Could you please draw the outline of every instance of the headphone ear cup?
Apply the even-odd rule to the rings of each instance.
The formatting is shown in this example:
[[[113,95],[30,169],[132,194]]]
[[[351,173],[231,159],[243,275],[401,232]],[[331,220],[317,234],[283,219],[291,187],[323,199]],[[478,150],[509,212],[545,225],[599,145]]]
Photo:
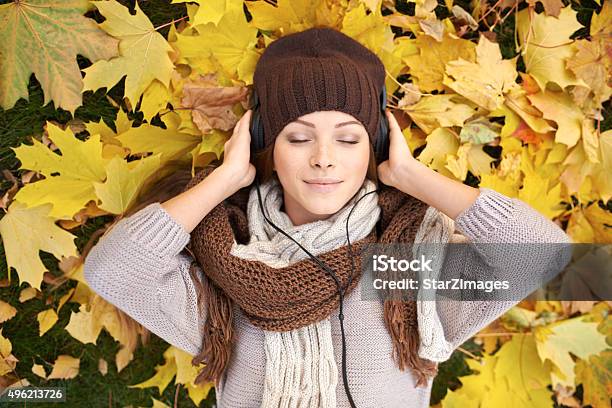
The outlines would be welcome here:
[[[390,142],[388,132],[389,127],[387,117],[383,116],[380,121],[378,133],[376,141],[375,154],[376,152],[377,161],[379,164],[389,159],[389,144]]]
[[[251,141],[250,145],[252,153],[256,153],[263,149],[264,140],[263,139],[263,123],[262,125],[259,109],[259,99],[257,94],[253,89],[252,98],[252,102],[251,106],[252,111],[251,120],[249,128],[251,136]]]
[[[260,131],[261,127],[261,121],[259,111],[258,109],[254,109],[252,112],[251,125],[250,123],[251,143],[251,152],[259,152],[262,148],[262,138],[261,134],[264,133]]]
[[[383,85],[382,91],[380,95],[381,119],[379,123],[378,132],[376,139],[375,150],[376,159],[379,164],[388,159],[389,155],[389,145],[390,141],[389,136],[389,123],[385,113],[387,98],[386,87]]]

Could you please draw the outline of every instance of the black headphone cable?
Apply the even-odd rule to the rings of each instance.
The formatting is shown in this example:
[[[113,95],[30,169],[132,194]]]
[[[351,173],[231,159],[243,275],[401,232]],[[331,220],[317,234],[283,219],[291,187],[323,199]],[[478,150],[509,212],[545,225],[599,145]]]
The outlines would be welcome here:
[[[353,257],[348,228],[350,216],[358,203],[361,199],[370,194],[380,192],[379,188],[365,194],[354,204],[347,217],[346,224],[346,231],[348,244],[349,256],[352,268],[352,273],[349,277],[346,287],[342,288],[338,278],[334,271],[323,262],[313,255],[299,243],[272,222],[265,213],[261,197],[259,179],[257,174],[255,180],[260,208],[266,221],[277,230],[295,243],[314,261],[333,278],[336,284],[340,300],[339,311],[339,317],[342,340],[342,370],[344,387],[350,404],[352,408],[356,408],[355,404],[349,389],[346,362],[346,341],[344,328],[343,299],[346,288],[350,287],[355,269],[354,259]]]

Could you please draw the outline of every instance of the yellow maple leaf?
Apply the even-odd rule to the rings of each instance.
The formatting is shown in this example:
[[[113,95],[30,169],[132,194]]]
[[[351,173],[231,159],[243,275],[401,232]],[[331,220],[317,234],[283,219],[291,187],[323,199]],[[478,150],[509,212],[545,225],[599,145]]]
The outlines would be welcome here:
[[[574,32],[582,27],[576,18],[576,13],[570,6],[562,8],[558,17],[548,16],[544,14],[536,14],[533,8],[526,8],[516,13],[516,22],[523,59],[528,73],[533,76],[542,90],[546,89],[547,82],[555,82],[559,87],[564,88],[570,85],[587,85],[581,80],[576,78],[571,71],[566,69],[566,60],[574,56],[575,47],[569,38]]]
[[[15,316],[17,312],[17,309],[8,303],[4,301],[0,300],[0,323],[4,323],[5,321],[9,320]]]
[[[21,162],[21,167],[39,172],[44,175],[45,179],[27,184],[18,191],[14,199],[32,207],[49,202],[52,206],[49,216],[60,219],[72,219],[75,213],[83,209],[90,200],[96,200],[93,182],[104,180],[105,176],[104,166],[106,161],[102,156],[102,146],[99,135],[95,135],[84,141],[79,140],[69,129],[63,130],[48,121],[46,128],[50,138],[61,151],[61,155],[55,153],[34,138],[32,146],[22,145],[13,149],[17,157]],[[56,177],[53,173],[60,173]]]
[[[521,164],[521,169],[524,174],[523,183],[522,187],[519,191],[518,197],[550,219],[558,216],[564,211],[564,207],[561,203],[562,199],[561,184],[555,180],[543,176],[540,172],[536,170],[531,160],[527,149],[523,149]]]
[[[575,368],[576,376],[576,381],[583,385],[583,400],[585,405],[589,405],[595,408],[605,408],[610,406],[610,395],[612,395],[612,373],[609,368],[612,360],[612,350],[606,350],[596,355],[591,355],[588,360],[578,360]]]
[[[603,209],[595,202],[588,206],[584,211],[584,216],[591,226],[593,231],[593,242],[598,243],[612,243],[612,213]]]
[[[560,179],[566,186],[569,194],[579,192],[586,183],[587,177],[593,176],[597,171],[600,165],[592,163],[587,160],[584,148],[582,143],[578,143],[575,147],[570,150],[562,164],[564,167]],[[581,198],[580,201],[589,201]]]
[[[544,326],[534,327],[534,333],[538,354],[542,361],[550,360],[553,365],[551,376],[553,388],[558,384],[569,387],[574,387],[575,382],[574,361],[569,353],[583,360],[608,348],[604,335],[597,330],[597,323],[586,321],[584,315],[564,320]]]
[[[466,362],[475,374],[460,377],[462,386],[446,396],[442,402],[442,407],[462,407],[466,406],[483,407],[483,406],[536,408],[550,405],[552,394],[546,387],[547,383],[545,379],[549,369],[538,358],[532,336],[517,334],[508,342],[504,343],[498,352],[493,356],[485,354],[479,361],[467,358]]]
[[[566,231],[571,238],[573,242],[580,243],[590,243],[594,242],[594,232],[592,227],[587,219],[584,215],[584,213],[580,207],[578,207],[573,210],[569,219]]]
[[[120,39],[119,48],[121,55],[108,61],[101,60],[82,71],[86,73],[83,90],[96,90],[103,87],[109,89],[115,85],[123,76],[127,75],[125,82],[125,95],[134,107],[140,97],[153,80],[158,79],[164,86],[169,87],[170,75],[173,69],[173,64],[168,54],[173,49],[161,34],[157,32],[148,18],[142,11],[136,1],[135,5],[136,15],[131,15],[128,8],[113,0],[92,2],[106,19],[100,26],[105,31],[114,37]]]
[[[303,31],[316,25],[317,21],[317,9],[326,8],[326,2],[322,0],[315,0],[311,1],[301,0],[278,0],[276,7],[265,1],[254,1],[246,2],[245,4],[253,18],[251,24],[261,30],[276,32],[277,36],[282,36],[293,33]]]
[[[89,343],[96,344],[96,341],[102,328],[99,324],[94,324],[95,318],[94,313],[90,310],[89,312],[86,305],[81,305],[78,313],[72,312],[69,323],[67,324],[65,328],[70,334],[74,338],[83,343]]]
[[[154,80],[144,91],[139,110],[142,111],[145,119],[150,122],[154,116],[165,108],[170,99],[171,91],[163,84],[159,80]]]
[[[441,173],[454,178],[453,173],[446,168],[447,156],[455,154],[459,147],[459,141],[455,135],[447,129],[443,128],[438,128],[426,137],[427,145],[421,152],[417,158],[418,160]]]
[[[210,133],[202,136],[201,143],[192,150],[192,154],[194,161],[201,155],[208,153],[214,153],[216,159],[220,159],[220,157],[223,152],[225,142],[232,136],[227,132],[223,132],[214,130]]]
[[[590,35],[593,36],[604,36],[608,34],[612,33],[612,4],[605,0],[599,13],[600,14],[594,13],[591,18]]]
[[[46,374],[45,370],[43,366],[38,364],[34,364],[32,367],[32,373],[33,373],[44,379],[46,379]]]
[[[27,301],[36,297],[37,293],[36,289],[32,287],[25,287],[20,293],[19,297],[19,301],[22,303]],[[1,307],[2,303],[2,302],[0,302],[0,309],[3,308]],[[0,318],[0,322],[2,322],[2,318]],[[1,312],[0,315],[2,314]]]
[[[601,163],[594,172],[593,179],[594,188],[599,194],[605,203],[612,197],[612,128],[600,134],[599,139],[599,153],[598,157],[601,157]]]
[[[235,9],[242,11],[243,4],[243,0],[173,0],[172,3],[183,3],[193,1],[198,4],[197,10],[192,17],[190,15],[190,21],[193,25],[197,25],[211,23],[218,25],[224,14],[229,11]]]
[[[191,384],[193,383],[186,383],[185,387],[191,400],[198,406],[200,405],[201,401],[207,398],[210,391],[213,387],[214,383],[210,382],[202,386]]]
[[[153,404],[152,408],[170,408],[168,405],[152,397]]]
[[[537,108],[533,106],[528,98],[525,90],[521,88],[513,88],[506,96],[504,105],[517,115],[533,130],[538,133],[545,133],[556,129],[542,117],[542,113]],[[502,135],[511,134],[510,129],[502,130]],[[506,109],[502,112],[508,113]]]
[[[14,267],[22,282],[28,282],[33,288],[40,288],[43,275],[47,269],[41,261],[39,254],[40,250],[51,253],[58,259],[71,256],[79,256],[74,241],[76,236],[57,226],[54,218],[48,216],[50,204],[29,208],[17,201],[13,201],[7,212],[0,221],[0,231],[5,249],[8,268]]]
[[[468,165],[468,168],[473,175],[480,176],[486,174],[490,174],[492,170],[491,163],[496,160],[488,155],[483,149],[483,145],[478,145],[470,144],[468,149],[466,147],[466,153]]]
[[[103,144],[102,151],[102,157],[107,160],[117,156],[124,158],[129,154],[129,150],[123,147],[119,141],[115,138],[115,131],[106,125],[104,121],[100,120],[99,122],[86,122],[85,127],[91,136],[100,135],[100,139]],[[121,109],[117,113],[117,118],[114,123],[118,133],[122,133],[132,127],[132,122],[127,116],[126,112]]]
[[[71,379],[76,377],[79,373],[80,363],[80,359],[73,357],[69,355],[59,355],[53,365],[52,371],[46,379]]]
[[[193,356],[186,352],[175,347],[170,347],[173,351],[177,369],[175,383],[179,383],[184,384],[188,391],[189,396],[198,407],[201,401],[207,397],[210,390],[214,385],[214,383],[210,382],[200,385],[195,385],[195,379],[198,373],[204,366],[204,364],[200,364],[195,366],[191,363]]]
[[[476,49],[476,63],[462,59],[450,61],[446,64],[445,73],[443,83],[485,109],[493,111],[499,107],[504,101],[504,95],[512,88],[517,88],[516,58],[508,60],[503,60],[498,44],[490,41],[482,34]]]
[[[259,54],[255,49],[257,42],[257,28],[247,22],[242,7],[238,8],[231,8],[225,12],[217,25],[210,23],[194,27],[200,35],[187,38],[182,35],[184,41],[177,44],[178,51],[190,55],[196,54],[200,58],[207,56],[215,59],[228,76],[236,80],[242,81],[247,85],[252,84],[256,64],[259,58]]]
[[[540,92],[526,96],[531,102],[531,103],[543,113],[543,117],[556,122],[558,126],[555,135],[555,141],[559,143],[563,143],[570,147],[574,146],[580,139],[583,134],[582,129],[583,121],[587,120],[584,114],[574,103],[570,95],[564,92],[556,92],[548,91],[546,92]]]
[[[129,162],[129,163],[118,157],[114,157],[106,166],[107,177],[104,183],[97,182],[93,184],[97,196],[102,202],[98,207],[113,214],[122,214],[132,206],[139,194],[148,178],[156,172],[160,166],[161,154],[156,154],[142,159]]]
[[[37,318],[39,325],[39,336],[41,336],[54,326],[58,320],[58,316],[54,309],[47,309],[42,311],[37,314]]]
[[[418,55],[407,56],[404,60],[405,64],[409,67],[409,72],[411,76],[420,89],[426,92],[430,92],[434,90],[443,91],[445,88],[443,82],[446,66],[447,63],[454,60],[461,59],[474,63],[476,59],[475,44],[467,40],[454,38],[445,33],[441,43],[428,35],[421,35],[416,37],[415,44],[419,51]]]
[[[171,45],[178,53],[178,57],[175,63],[179,64],[171,74],[171,86],[174,85],[173,77],[187,77],[193,72],[201,74],[212,73],[216,73],[220,75],[228,76],[219,62],[212,56],[209,50],[209,45],[202,44],[202,39],[195,27],[188,26],[179,33],[177,31],[169,41]],[[180,68],[187,67],[190,72],[185,72]],[[173,86],[172,91],[175,93],[179,90]]]
[[[119,134],[115,137],[122,145],[130,150],[130,154],[150,153],[154,154],[160,154],[160,166],[169,160],[178,158],[190,151],[202,141],[202,137],[180,132],[178,129],[180,122],[180,118],[178,114],[173,111],[164,116],[166,129],[148,124],[142,124],[141,126],[131,128]]]
[[[519,187],[513,179],[509,177],[504,177],[500,176],[497,172],[492,172],[494,173],[488,175],[486,174],[482,175],[480,180],[479,187],[486,187],[494,190],[513,198],[518,196],[518,191]]]
[[[5,338],[2,333],[3,327],[0,327],[0,356],[2,356],[0,359],[0,376],[3,376],[14,371],[16,364],[19,361],[11,354],[12,350],[12,345],[9,339]]]
[[[460,97],[453,94],[443,94],[423,97],[415,104],[406,107],[404,110],[421,129],[428,134],[433,132],[436,128],[440,127],[463,126],[465,121],[475,114],[475,110],[470,106],[460,101]]]
[[[385,24],[380,12],[366,14],[366,8],[363,2],[345,13],[342,22],[342,32],[360,43],[377,55],[381,55],[383,50],[392,51],[394,47],[394,34],[389,25]]]
[[[132,385],[128,385],[128,388],[138,388],[142,389],[150,387],[157,387],[160,395],[162,394],[177,373],[177,368],[175,356],[174,347],[170,346],[163,354],[164,359],[164,363],[155,367],[156,374],[152,377],[140,383]]]
[[[514,336],[509,342],[505,343],[496,355],[498,358],[495,368],[495,375],[498,381],[500,377],[507,379],[509,389],[518,394],[523,401],[530,401],[533,390],[545,390],[550,381],[550,367],[542,361],[540,359],[537,352],[536,344],[532,336],[522,334]]]
[[[582,79],[591,89],[594,100],[591,99],[591,106],[597,109],[601,109],[601,105],[612,96],[612,87],[608,84],[608,79],[610,75],[611,58],[609,54],[612,45],[609,39],[597,38],[590,41],[581,39],[575,42],[576,53],[574,57],[568,60],[566,66],[570,70],[574,73],[576,77]]]
[[[414,40],[405,36],[394,38],[394,46],[392,52],[384,52],[380,57],[389,73],[386,78],[385,83],[387,90],[387,95],[392,94],[397,90],[400,85],[395,79],[405,67],[403,59],[411,55],[418,55],[419,51]],[[410,83],[403,86],[409,86],[417,88],[415,84]]]
[[[126,367],[129,362],[133,360],[133,353],[138,344],[138,337],[142,332],[142,326],[138,326],[133,331],[131,326],[126,326],[125,320],[120,317],[118,313],[118,309],[113,305],[100,297],[95,297],[91,303],[92,319],[92,332],[99,333],[99,327],[104,327],[113,338],[121,344],[122,346],[115,357],[115,363],[119,372]]]

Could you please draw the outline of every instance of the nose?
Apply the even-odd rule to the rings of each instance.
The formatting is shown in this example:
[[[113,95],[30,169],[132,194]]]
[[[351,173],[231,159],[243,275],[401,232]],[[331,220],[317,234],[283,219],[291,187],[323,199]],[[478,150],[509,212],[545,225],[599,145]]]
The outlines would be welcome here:
[[[320,167],[324,168],[333,167],[335,162],[330,152],[330,148],[326,144],[322,143],[318,143],[316,148],[311,157],[311,166],[316,167]]]

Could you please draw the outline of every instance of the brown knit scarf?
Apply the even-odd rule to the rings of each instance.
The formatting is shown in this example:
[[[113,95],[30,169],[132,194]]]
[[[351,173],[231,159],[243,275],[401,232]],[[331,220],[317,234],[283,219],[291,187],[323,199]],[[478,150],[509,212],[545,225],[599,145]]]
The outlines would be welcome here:
[[[246,215],[250,186],[240,190],[213,209],[192,232],[187,248],[206,275],[202,297],[207,302],[208,312],[201,351],[191,362],[196,365],[202,362],[206,364],[195,379],[197,384],[213,381],[217,384],[231,356],[233,337],[233,323],[232,302],[236,302],[252,324],[264,330],[279,331],[293,330],[319,321],[329,316],[340,305],[335,281],[309,258],[282,268],[273,268],[259,261],[241,259],[230,254],[234,239],[240,244],[247,244],[250,237]],[[354,274],[351,278],[351,264],[347,245],[319,255],[320,259],[335,271],[343,287],[349,283],[345,296],[357,286],[362,273],[360,253],[367,243],[412,243],[429,206],[419,200],[396,189],[381,184],[382,190],[378,194],[381,211],[380,227],[375,229],[366,237],[351,244],[355,265]],[[394,357],[401,371],[410,366],[417,378],[416,386],[426,386],[428,377],[437,375],[437,363],[418,357],[419,341],[416,301],[384,300],[384,319],[393,341]],[[183,190],[188,190],[203,180],[215,167],[209,166],[198,172]]]

